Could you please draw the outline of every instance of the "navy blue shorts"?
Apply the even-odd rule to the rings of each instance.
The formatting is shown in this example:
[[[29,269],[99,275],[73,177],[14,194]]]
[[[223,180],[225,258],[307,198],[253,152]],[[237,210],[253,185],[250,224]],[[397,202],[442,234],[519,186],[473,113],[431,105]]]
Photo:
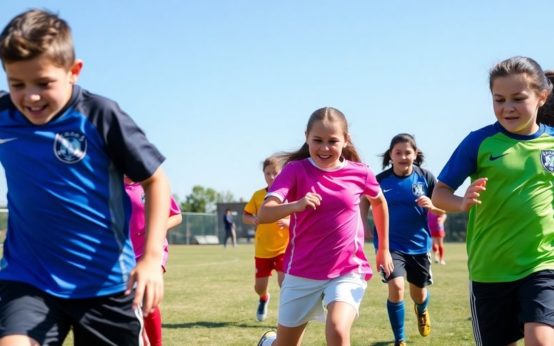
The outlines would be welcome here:
[[[554,326],[554,270],[544,270],[532,274],[522,279],[513,282],[493,283],[470,282],[470,301],[474,336],[477,345],[507,345],[524,337],[524,323],[539,323]]]
[[[35,340],[42,345],[62,345],[70,329],[73,328],[74,344],[82,346],[95,345],[139,345],[142,325],[142,316],[140,311],[136,311],[132,308],[133,294],[126,296],[122,293],[114,295],[85,299],[63,299],[48,294],[34,287],[20,282],[0,281],[0,337],[11,335],[25,335]]]
[[[428,286],[432,284],[431,261],[430,257],[428,253],[424,254],[411,255],[392,250],[391,255],[394,265],[394,270],[383,282],[387,282],[393,278],[406,276],[408,282],[420,288]]]

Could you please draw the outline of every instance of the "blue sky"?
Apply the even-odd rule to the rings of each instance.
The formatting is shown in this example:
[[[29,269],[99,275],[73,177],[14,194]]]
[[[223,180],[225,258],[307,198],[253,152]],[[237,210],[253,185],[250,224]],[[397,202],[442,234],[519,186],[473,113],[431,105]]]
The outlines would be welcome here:
[[[554,69],[554,48],[552,44],[552,1],[320,1],[171,1],[39,1],[19,0],[1,2],[0,21],[2,27],[15,15],[29,8],[45,8],[58,13],[72,25],[77,55],[85,63],[79,82],[84,88],[115,100],[131,115],[168,159],[164,166],[171,180],[173,192],[183,200],[194,185],[201,185],[248,200],[254,191],[264,186],[260,162],[273,152],[295,150],[303,143],[306,123],[311,112],[323,106],[333,106],[345,112],[350,124],[353,141],[363,159],[377,173],[381,171],[379,154],[386,150],[392,136],[403,131],[414,134],[427,159],[424,166],[437,175],[454,149],[467,133],[494,121],[487,72],[496,62],[515,55],[526,55],[535,59],[546,69]],[[0,202],[5,201],[5,182],[0,179]],[[6,89],[5,75],[0,72],[0,89]]]

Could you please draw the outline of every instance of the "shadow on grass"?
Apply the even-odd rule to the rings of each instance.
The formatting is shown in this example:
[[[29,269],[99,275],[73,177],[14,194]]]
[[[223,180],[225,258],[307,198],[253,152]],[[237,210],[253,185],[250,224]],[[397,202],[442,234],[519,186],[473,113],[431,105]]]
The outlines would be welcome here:
[[[389,346],[394,344],[394,342],[386,341],[379,341],[381,342],[376,342],[368,344],[371,346]]]
[[[162,324],[162,328],[173,329],[180,329],[203,328],[226,328],[233,327],[242,328],[263,329],[267,329],[268,327],[264,325],[260,325],[248,324],[233,322],[225,322],[203,321],[196,321],[198,322],[182,323],[167,323]]]

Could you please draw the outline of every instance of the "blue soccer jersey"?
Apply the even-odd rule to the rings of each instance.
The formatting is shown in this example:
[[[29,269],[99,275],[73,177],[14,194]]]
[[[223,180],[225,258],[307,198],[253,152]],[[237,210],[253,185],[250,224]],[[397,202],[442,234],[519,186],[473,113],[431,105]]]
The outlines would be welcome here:
[[[394,250],[411,255],[428,253],[431,250],[432,240],[427,222],[427,210],[417,205],[415,200],[419,197],[424,195],[430,197],[435,185],[435,178],[429,171],[414,165],[412,173],[407,176],[399,176],[395,175],[392,168],[384,171],[377,175],[377,179],[380,185],[387,202],[389,211],[389,244],[390,250]],[[375,231],[375,246],[377,247],[378,238]]]
[[[477,282],[509,282],[521,279],[537,271],[554,268],[554,128],[541,125],[535,134],[527,136],[518,135],[507,132],[498,122],[469,134],[457,148],[437,179],[454,190],[458,188],[468,176],[472,181],[484,177],[488,178],[486,190],[481,193],[481,204],[475,205],[470,209],[467,230],[467,240],[468,264],[470,279]]]
[[[114,102],[88,92],[75,85],[70,101],[58,115],[45,125],[33,125],[15,108],[8,95],[0,96],[0,161],[6,173],[8,209],[8,227],[0,269],[0,279],[25,282],[53,295],[64,298],[86,298],[107,295],[123,291],[135,262],[128,229],[130,204],[123,185],[123,173],[135,181],[141,181],[151,176],[165,159],[146,138],[143,132]]]

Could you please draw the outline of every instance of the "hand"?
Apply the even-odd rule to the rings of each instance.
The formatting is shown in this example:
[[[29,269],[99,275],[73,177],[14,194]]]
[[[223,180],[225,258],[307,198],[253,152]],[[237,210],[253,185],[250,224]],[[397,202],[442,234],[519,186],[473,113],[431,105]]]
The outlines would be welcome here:
[[[278,220],[277,223],[280,229],[288,228],[290,223],[290,219],[288,218],[285,218]]]
[[[382,268],[385,274],[385,277],[389,277],[393,271],[394,269],[394,265],[389,251],[387,250],[383,250],[379,249],[377,250],[376,259],[376,264],[377,268]]]
[[[135,287],[135,296],[133,302],[133,308],[137,308],[142,307],[143,314],[147,316],[149,312],[161,302],[164,293],[163,276],[163,272],[161,268],[161,260],[154,257],[150,258],[143,256],[139,261],[129,277],[125,294],[127,295],[131,294],[133,287]]]
[[[297,201],[296,202],[296,210],[294,211],[300,212],[304,211],[307,207],[311,207],[314,211],[315,210],[320,206],[322,198],[321,195],[318,194],[314,192],[308,192],[303,198]]]
[[[468,211],[472,206],[477,204],[481,204],[480,195],[481,192],[486,190],[486,186],[488,179],[486,178],[479,178],[472,183],[465,192],[462,203],[462,211]]]
[[[431,200],[428,196],[422,195],[415,200],[418,206],[429,210],[434,208],[434,206]]]

